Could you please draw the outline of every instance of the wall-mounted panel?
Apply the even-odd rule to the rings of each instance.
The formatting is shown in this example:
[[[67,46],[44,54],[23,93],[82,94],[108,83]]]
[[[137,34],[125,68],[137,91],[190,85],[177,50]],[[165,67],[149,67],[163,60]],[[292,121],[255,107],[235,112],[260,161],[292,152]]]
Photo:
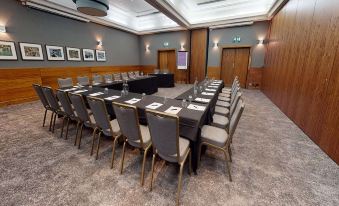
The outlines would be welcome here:
[[[191,33],[191,44],[190,65],[190,83],[194,83],[194,82],[196,78],[200,81],[204,79],[206,70],[207,62],[208,31],[207,29],[198,29],[196,30],[192,30]]]

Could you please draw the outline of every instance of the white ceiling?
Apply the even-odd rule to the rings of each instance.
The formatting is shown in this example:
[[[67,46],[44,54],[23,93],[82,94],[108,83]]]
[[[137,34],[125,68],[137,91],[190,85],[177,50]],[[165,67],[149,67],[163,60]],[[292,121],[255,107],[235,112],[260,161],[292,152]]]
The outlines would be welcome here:
[[[51,12],[70,17],[77,17],[81,20],[89,21],[109,26],[118,28],[138,34],[142,34],[163,31],[187,29],[204,26],[205,27],[234,23],[239,23],[243,21],[254,21],[270,19],[272,14],[284,0],[109,0],[109,7],[108,15],[104,17],[94,17],[83,14],[77,11],[75,5],[72,0],[21,0],[27,5]]]

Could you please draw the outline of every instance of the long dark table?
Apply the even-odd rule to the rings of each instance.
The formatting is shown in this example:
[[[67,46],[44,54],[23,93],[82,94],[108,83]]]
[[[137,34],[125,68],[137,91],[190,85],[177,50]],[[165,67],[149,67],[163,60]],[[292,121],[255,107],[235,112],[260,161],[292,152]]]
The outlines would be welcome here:
[[[142,76],[135,79],[131,79],[127,80],[130,92],[137,93],[141,94],[144,93],[149,95],[158,92],[157,77],[153,76]],[[107,88],[121,91],[122,89],[123,82],[121,81],[113,81],[110,83],[102,83],[94,86],[98,87]]]
[[[156,76],[157,78],[157,83],[158,87],[163,88],[168,88],[176,86],[174,84],[174,74],[172,73],[163,74],[165,73],[159,73],[157,74],[153,73],[149,75]]]

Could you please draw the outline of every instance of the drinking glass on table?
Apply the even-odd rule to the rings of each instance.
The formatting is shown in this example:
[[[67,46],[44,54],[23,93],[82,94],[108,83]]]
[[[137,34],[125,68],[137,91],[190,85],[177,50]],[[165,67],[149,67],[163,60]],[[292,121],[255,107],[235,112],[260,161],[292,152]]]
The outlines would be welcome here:
[[[191,104],[193,99],[192,95],[190,95],[188,96],[189,102]]]
[[[166,95],[164,98],[164,102],[162,103],[166,104],[167,100],[167,99]]]
[[[143,100],[146,95],[145,93],[142,93],[142,98]]]
[[[104,90],[104,94],[108,94],[108,88],[105,88]]]
[[[183,99],[182,102],[182,107],[185,108],[187,107],[187,103],[186,99]]]

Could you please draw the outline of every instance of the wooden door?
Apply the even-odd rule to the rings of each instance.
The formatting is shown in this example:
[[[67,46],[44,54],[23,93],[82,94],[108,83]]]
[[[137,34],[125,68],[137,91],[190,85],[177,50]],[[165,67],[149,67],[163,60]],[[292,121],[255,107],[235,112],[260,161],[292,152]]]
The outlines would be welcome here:
[[[221,79],[224,80],[226,86],[231,86],[236,75],[239,77],[240,86],[244,88],[246,87],[247,74],[248,70],[250,52],[250,48],[226,48],[222,50],[221,71]]]

